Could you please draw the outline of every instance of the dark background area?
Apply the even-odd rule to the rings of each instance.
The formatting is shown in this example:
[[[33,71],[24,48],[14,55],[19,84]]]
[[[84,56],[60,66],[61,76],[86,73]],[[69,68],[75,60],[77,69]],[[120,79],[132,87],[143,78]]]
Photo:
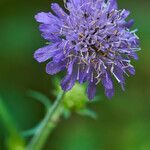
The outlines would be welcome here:
[[[136,75],[133,77],[126,78],[126,91],[122,92],[120,88],[117,84],[115,90],[115,95],[111,101],[107,100],[102,89],[98,89],[97,94],[102,96],[100,96],[101,101],[96,104],[91,104],[92,109],[96,111],[98,115],[98,120],[93,120],[86,117],[82,117],[75,114],[68,120],[62,120],[49,139],[44,149],[45,150],[56,150],[150,150],[150,66],[150,20],[149,18],[150,12],[149,8],[150,4],[150,0],[118,0],[119,8],[124,8],[131,11],[130,17],[135,19],[135,23],[134,27],[139,29],[138,35],[140,38],[142,51],[138,53],[140,59],[137,62],[133,61],[136,69]],[[26,96],[26,93],[30,88],[44,93],[53,99],[51,92],[54,87],[52,80],[56,77],[47,75],[45,72],[45,64],[39,65],[33,58],[34,51],[40,47],[44,46],[45,41],[41,37],[38,28],[38,23],[35,22],[34,17],[35,14],[40,11],[46,11],[50,10],[50,3],[55,1],[49,0],[0,0],[0,97],[1,97],[17,123],[18,128],[24,130],[35,126],[44,115],[44,110],[41,104]],[[5,131],[0,124],[0,149],[5,150]],[[57,1],[60,5],[63,1]]]

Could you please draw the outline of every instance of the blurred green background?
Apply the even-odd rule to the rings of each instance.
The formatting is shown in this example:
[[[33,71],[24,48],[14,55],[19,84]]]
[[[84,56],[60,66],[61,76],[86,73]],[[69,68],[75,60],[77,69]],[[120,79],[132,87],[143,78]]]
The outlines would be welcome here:
[[[150,0],[118,0],[119,7],[129,9],[131,13],[130,17],[135,19],[135,23],[134,27],[139,29],[138,35],[140,38],[142,51],[139,52],[139,61],[133,63],[136,69],[136,75],[133,77],[126,78],[126,91],[122,93],[120,87],[116,86],[116,90],[115,95],[111,101],[107,100],[101,87],[97,90],[97,94],[100,95],[100,101],[96,104],[91,102],[90,107],[96,111],[98,115],[98,120],[93,120],[87,117],[82,117],[75,114],[68,120],[61,120],[57,128],[50,137],[44,149],[45,150],[53,149],[54,150],[150,150],[150,66],[150,20],[149,16],[150,12]],[[51,0],[0,0],[0,96],[4,103],[16,122],[17,127],[21,130],[25,130],[33,127],[44,117],[44,109],[41,104],[28,97],[26,93],[30,88],[41,92],[47,95],[51,98],[54,98],[51,91],[55,88],[52,81],[55,77],[53,76],[48,76],[45,72],[45,64],[39,65],[33,58],[33,54],[35,50],[44,45],[45,41],[42,39],[38,30],[38,25],[33,18],[35,14],[40,11],[48,11]],[[6,150],[6,145],[7,133],[4,126],[0,123],[0,150]],[[62,5],[62,1],[56,1]]]

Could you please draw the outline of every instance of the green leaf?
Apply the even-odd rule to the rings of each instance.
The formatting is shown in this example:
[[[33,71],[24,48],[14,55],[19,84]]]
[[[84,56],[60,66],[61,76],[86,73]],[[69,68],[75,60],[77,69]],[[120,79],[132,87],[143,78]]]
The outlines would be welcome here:
[[[71,116],[71,111],[68,109],[64,107],[63,110],[63,116],[66,120],[67,119]]]
[[[95,96],[95,98],[94,99],[90,101],[89,99],[88,102],[89,103],[96,103],[102,100],[103,99],[99,96]]]
[[[34,135],[38,130],[41,124],[41,121],[37,126],[28,130],[22,132],[22,136],[25,137],[29,137]]]
[[[97,115],[94,111],[87,108],[79,110],[76,112],[80,115],[89,117],[93,119],[97,119]]]
[[[28,96],[31,96],[29,97],[33,98],[38,101],[44,105],[46,109],[46,114],[47,112],[51,106],[52,105],[50,99],[45,95],[40,92],[32,90],[31,90],[27,92]],[[33,128],[27,130],[22,132],[22,134],[24,137],[28,137],[32,136],[36,133],[40,126],[42,121],[40,123]]]
[[[43,104],[45,106],[46,110],[47,111],[51,105],[51,102],[49,98],[45,95],[40,92],[32,90],[31,90],[27,92],[28,96],[32,97],[33,98],[36,100],[37,100]]]

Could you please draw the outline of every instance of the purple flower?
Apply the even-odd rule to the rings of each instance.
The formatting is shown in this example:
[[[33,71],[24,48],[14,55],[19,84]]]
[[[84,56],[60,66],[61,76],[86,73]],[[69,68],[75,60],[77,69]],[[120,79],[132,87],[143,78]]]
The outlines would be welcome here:
[[[118,10],[118,8],[116,0],[69,0],[66,3],[66,12],[56,3],[52,3],[51,7],[55,15],[49,12],[47,13],[43,12],[39,13],[35,16],[36,20],[41,23],[39,28],[42,33],[42,37],[47,40],[50,44],[44,47],[39,49],[35,52],[34,57],[38,62],[44,62],[48,60],[50,61],[46,67],[46,72],[51,75],[55,74],[61,71],[66,70],[67,72],[66,76],[62,79],[61,84],[62,89],[65,91],[71,90],[77,80],[81,84],[88,82],[87,93],[89,99],[93,99],[96,92],[96,88],[97,84],[101,82],[105,90],[105,93],[108,98],[111,98],[114,94],[114,90],[112,78],[114,77],[118,82],[124,91],[125,80],[123,76],[129,74],[134,75],[135,73],[134,67],[130,64],[131,58],[138,59],[136,51],[140,50],[139,45],[139,39],[135,33],[137,30],[132,31],[128,29],[133,25],[133,20],[125,21],[129,14],[129,11],[125,10]]]

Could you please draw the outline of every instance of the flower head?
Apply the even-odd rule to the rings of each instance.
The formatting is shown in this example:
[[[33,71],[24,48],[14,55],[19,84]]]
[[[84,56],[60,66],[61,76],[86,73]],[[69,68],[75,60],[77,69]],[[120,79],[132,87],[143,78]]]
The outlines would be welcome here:
[[[54,14],[49,12],[47,13],[43,12],[39,13],[35,16],[36,20],[41,23],[39,28],[42,33],[43,38],[49,41],[51,43],[44,47],[39,49],[35,52],[34,57],[38,62],[45,62],[46,60],[50,60],[46,67],[46,72],[51,75],[55,74],[66,69],[67,73],[61,82],[61,86],[64,91],[69,91],[74,85],[76,80],[81,84],[88,82],[87,93],[89,99],[93,99],[96,92],[96,88],[97,84],[101,82],[104,87],[106,96],[110,99],[114,94],[114,90],[112,78],[113,76],[115,78],[124,90],[124,83],[125,85],[124,75],[129,74],[134,75],[135,73],[134,67],[130,64],[131,58],[138,59],[136,52],[139,48],[139,40],[135,33],[137,30],[130,31],[129,29],[133,24],[133,20],[126,21],[127,16],[129,15],[129,11],[125,10],[118,10],[118,8],[116,0],[69,0],[66,3],[66,12],[56,3],[52,3],[51,7],[54,13]]]

